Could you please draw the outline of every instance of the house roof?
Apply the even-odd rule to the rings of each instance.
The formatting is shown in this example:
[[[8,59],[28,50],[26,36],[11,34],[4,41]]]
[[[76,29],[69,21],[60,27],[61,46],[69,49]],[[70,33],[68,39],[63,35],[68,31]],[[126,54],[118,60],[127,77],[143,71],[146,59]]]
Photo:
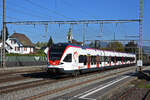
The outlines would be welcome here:
[[[9,37],[11,38],[15,38],[24,46],[29,46],[33,47],[34,45],[31,41],[26,35],[18,33],[14,32],[16,33],[14,33]]]

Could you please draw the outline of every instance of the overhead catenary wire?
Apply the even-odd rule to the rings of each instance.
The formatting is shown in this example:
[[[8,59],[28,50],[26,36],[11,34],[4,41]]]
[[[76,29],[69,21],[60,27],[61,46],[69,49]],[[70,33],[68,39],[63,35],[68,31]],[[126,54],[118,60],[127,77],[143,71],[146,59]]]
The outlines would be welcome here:
[[[13,4],[13,8],[14,6],[20,9],[21,7],[21,9],[25,9],[30,12],[28,12],[29,14],[32,10],[32,15],[34,12],[34,15],[38,15],[39,16],[40,14],[40,17],[47,18],[51,17],[49,16],[51,15],[46,15],[44,12],[44,14],[40,12],[36,11],[29,7],[25,6],[25,7],[19,4],[16,4],[13,2],[8,1],[12,4]],[[41,15],[42,15],[42,16],[41,17]],[[46,16],[48,17],[45,17]]]
[[[12,19],[18,20],[20,19],[16,18],[10,16],[6,16],[7,18]],[[0,16],[2,16],[1,14]],[[0,19],[2,19],[1,17]]]
[[[26,1],[33,5],[37,7],[48,11],[49,12],[51,12],[62,17],[69,19],[73,19],[75,18],[70,18],[65,15],[62,14],[56,11],[52,10],[49,8],[42,6],[36,2],[37,3],[30,1],[32,0],[24,0]]]
[[[99,24],[104,23],[102,24],[106,23],[104,24],[117,23],[126,23],[135,22],[139,22],[139,19],[133,19],[129,20],[75,20],[61,21],[23,21],[9,22],[4,22],[7,24],[18,24],[22,25],[20,24],[25,25],[29,25],[40,24],[38,25],[42,24],[40,25],[51,24],[88,24],[86,25],[91,24]]]
[[[21,13],[21,15],[24,14],[27,16],[30,16],[38,18],[42,18],[43,19],[44,18],[45,20],[45,17],[39,15],[35,15],[32,13],[27,12],[16,9],[13,7],[14,8],[10,7],[7,6],[7,11],[13,11],[15,13]],[[5,16],[12,19],[18,19],[13,17],[8,16]],[[1,5],[0,4],[0,6],[1,6]]]
[[[6,18],[18,20],[20,20],[20,19],[10,16],[6,15],[5,14]],[[1,12],[0,15],[2,18]],[[0,6],[2,7],[1,3]],[[1,17],[0,19],[2,19]]]
[[[45,20],[45,17],[39,15],[35,15],[35,14],[23,11],[13,8],[9,7],[7,7],[7,11],[8,10],[12,11],[16,13],[21,13],[21,16],[23,14],[27,16],[30,16],[38,18],[42,18],[43,19],[44,18]]]
[[[21,16],[23,14],[29,16],[35,17],[38,18],[42,18],[43,19],[44,18],[45,20],[45,17],[39,15],[35,15],[35,14],[23,11],[16,9],[13,7],[13,8],[9,6],[5,7],[7,8],[7,11],[13,11],[15,13],[21,13]],[[16,18],[10,17],[14,19]],[[0,6],[2,6],[1,3]],[[6,15],[6,17],[7,17],[7,16]]]

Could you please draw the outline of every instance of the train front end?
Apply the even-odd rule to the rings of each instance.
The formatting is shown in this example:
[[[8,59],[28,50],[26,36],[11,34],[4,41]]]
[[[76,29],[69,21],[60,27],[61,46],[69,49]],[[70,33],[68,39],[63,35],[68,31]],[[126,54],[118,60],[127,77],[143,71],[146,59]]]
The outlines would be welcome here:
[[[55,44],[50,47],[48,51],[47,58],[48,61],[47,66],[47,72],[52,73],[64,73],[64,64],[61,59],[62,59],[66,49],[67,45],[66,44],[58,43],[60,44]]]

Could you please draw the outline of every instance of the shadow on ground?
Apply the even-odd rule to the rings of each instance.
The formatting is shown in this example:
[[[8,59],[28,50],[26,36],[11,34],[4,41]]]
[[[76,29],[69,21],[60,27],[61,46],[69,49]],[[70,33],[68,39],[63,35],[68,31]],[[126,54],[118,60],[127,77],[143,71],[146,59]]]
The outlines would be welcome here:
[[[38,78],[51,79],[58,79],[66,77],[65,75],[61,74],[55,74],[44,72],[33,72],[35,73],[30,73],[22,74],[23,77]]]
[[[137,75],[138,79],[144,79],[148,81],[150,81],[150,70],[145,70],[143,71],[138,73]]]
[[[129,76],[136,77],[139,79],[143,80],[144,78],[146,81],[150,81],[150,70],[142,70],[144,71],[134,73],[132,72],[125,74],[125,76]]]

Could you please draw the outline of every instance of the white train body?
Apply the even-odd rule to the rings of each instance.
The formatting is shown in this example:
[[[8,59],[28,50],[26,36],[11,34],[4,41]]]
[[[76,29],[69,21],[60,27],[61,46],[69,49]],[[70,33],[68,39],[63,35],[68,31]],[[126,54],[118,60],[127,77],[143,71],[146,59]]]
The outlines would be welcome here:
[[[107,68],[119,67],[121,66],[132,65],[136,63],[136,55],[134,54],[125,53],[109,51],[95,49],[83,47],[83,46],[72,45],[72,44],[59,43],[54,45],[50,48],[49,47],[48,56],[48,64],[47,69],[48,71],[57,72],[67,73],[71,73],[75,71],[84,71],[97,70]]]

